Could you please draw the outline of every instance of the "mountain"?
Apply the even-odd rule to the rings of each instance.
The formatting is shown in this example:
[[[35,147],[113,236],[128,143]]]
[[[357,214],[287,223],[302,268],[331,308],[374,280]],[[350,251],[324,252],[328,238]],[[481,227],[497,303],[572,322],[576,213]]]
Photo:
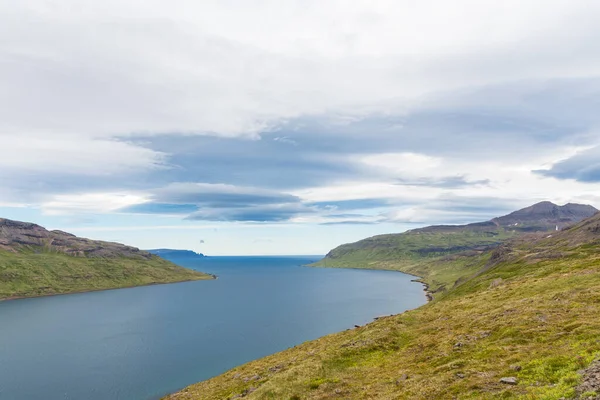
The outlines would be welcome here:
[[[54,294],[183,281],[189,280],[210,279],[211,276],[181,267],[150,253],[137,248],[116,243],[86,239],[58,230],[50,231],[36,224],[5,219],[0,219],[0,298],[27,297]]]
[[[476,271],[477,264],[487,251],[496,247],[509,239],[537,232],[550,232],[565,228],[595,214],[599,211],[590,205],[570,204],[559,206],[550,202],[542,202],[506,215],[483,222],[464,225],[437,225],[411,230],[404,233],[381,235],[342,245],[330,251],[324,259],[311,265],[315,266],[398,270],[422,277],[428,276],[424,280],[433,294],[448,290],[460,278]]]
[[[221,375],[191,386],[166,398],[182,400],[208,400],[246,398],[254,400],[283,399],[321,400],[334,399],[600,399],[600,243],[600,213],[577,224],[559,231],[516,236],[496,248],[485,251],[474,264],[475,273],[461,276],[459,283],[420,308],[398,315],[381,317],[369,324],[317,339],[235,368]]]
[[[191,250],[166,249],[151,249],[146,251],[147,252],[167,258],[172,256],[185,257],[207,257],[201,253],[197,253]]]
[[[599,212],[593,206],[569,203],[563,206],[559,206],[550,202],[545,201],[517,211],[502,217],[494,218],[491,222],[503,227],[510,227],[514,229],[526,232],[537,231],[543,231],[560,229],[578,222],[591,216]]]

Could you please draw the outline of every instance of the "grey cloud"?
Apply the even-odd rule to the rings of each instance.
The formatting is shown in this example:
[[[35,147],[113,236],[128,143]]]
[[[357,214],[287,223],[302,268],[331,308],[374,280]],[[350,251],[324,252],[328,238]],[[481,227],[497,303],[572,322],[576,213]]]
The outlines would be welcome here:
[[[371,221],[350,220],[346,220],[348,221],[338,221],[326,222],[319,224],[322,225],[328,226],[331,225],[372,225],[380,223],[381,222]]]
[[[296,216],[309,214],[315,211],[298,204],[284,204],[280,205],[255,206],[240,208],[212,208],[202,209],[186,217],[189,220],[217,221],[238,222],[282,222],[287,221]]]
[[[473,162],[484,161],[518,162],[534,153],[538,156],[554,154],[563,147],[592,143],[594,139],[588,134],[590,126],[600,123],[600,117],[594,112],[600,105],[600,80],[594,79],[545,81],[480,87],[438,95],[409,110],[391,103],[388,113],[377,112],[339,121],[344,116],[334,114],[295,118],[260,134],[260,140],[167,134],[133,139],[140,145],[161,153],[170,154],[171,169],[154,171],[152,178],[160,182],[194,181],[265,187],[275,189],[292,189],[326,185],[345,180],[377,180],[381,173],[358,162],[356,156],[389,152],[412,152],[453,159],[467,159]],[[432,180],[426,177],[403,183],[449,188],[489,184],[484,180],[472,182],[458,176]]]
[[[162,188],[151,190],[151,201],[121,209],[120,212],[131,213],[164,214],[179,214],[190,220],[256,222],[277,222],[286,221],[297,216],[315,213],[317,208],[305,206],[298,197],[283,193],[263,189],[220,184],[202,184],[201,183],[174,183]]]
[[[330,210],[359,210],[377,208],[389,206],[392,200],[388,199],[368,198],[370,199],[353,199],[349,200],[329,201],[317,202],[309,203],[309,205]]]
[[[300,202],[299,198],[295,196],[278,192],[255,188],[239,187],[230,185],[220,184],[188,183],[173,183],[163,188],[157,189],[152,192],[154,201],[165,203],[188,204],[195,204],[201,207],[214,207],[227,208],[244,207],[257,204],[262,205],[271,204],[294,203]]]
[[[401,213],[398,217],[393,211],[382,215],[382,221],[397,223],[406,223],[420,226],[432,224],[463,224],[487,221],[495,217],[505,215],[517,209],[532,205],[520,199],[505,199],[481,197],[470,197],[462,196],[444,195],[432,200],[419,203],[410,207],[411,212],[408,216]],[[406,207],[391,210],[402,211]]]
[[[147,190],[177,182],[227,183],[238,186],[253,186],[278,191],[327,185],[348,180],[379,180],[382,173],[357,162],[357,155],[387,152],[413,152],[442,157],[467,158],[472,161],[491,160],[506,162],[519,161],[533,153],[551,155],[564,146],[591,144],[596,139],[587,133],[590,127],[600,122],[600,116],[595,112],[600,106],[600,80],[594,78],[514,83],[457,90],[423,101],[421,105],[408,108],[391,102],[386,113],[316,115],[290,119],[276,127],[261,133],[260,139],[200,136],[171,132],[148,136],[141,134],[122,137],[128,144],[161,156],[162,167],[136,170],[125,169],[108,176],[72,173],[79,169],[74,166],[63,172],[39,170],[33,173],[26,169],[9,169],[0,175],[4,195],[15,199],[37,201],[53,194],[96,191]],[[458,177],[449,177],[439,180],[422,177],[405,183],[431,186],[449,189],[471,185],[485,185],[485,181],[469,182]],[[589,181],[594,179],[593,171],[581,169],[580,180]],[[547,173],[567,177],[565,164]],[[216,195],[204,194],[206,200]],[[219,202],[226,199],[214,197]]]
[[[547,170],[541,170],[533,171],[541,175],[561,179],[572,179],[583,182],[600,182],[600,146],[596,147],[578,154],[570,158],[557,163]]]
[[[451,177],[443,177],[438,179],[428,178],[420,178],[412,180],[402,179],[398,179],[397,182],[400,185],[433,187],[450,189],[453,188],[460,188],[472,186],[488,186],[492,182],[488,179],[480,180],[469,180],[462,176],[453,176]]]

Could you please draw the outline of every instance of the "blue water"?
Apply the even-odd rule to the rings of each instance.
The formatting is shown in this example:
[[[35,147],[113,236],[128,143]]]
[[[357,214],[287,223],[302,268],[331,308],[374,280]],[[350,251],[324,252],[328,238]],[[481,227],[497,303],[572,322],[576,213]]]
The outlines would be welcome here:
[[[202,258],[171,258],[178,264],[218,275],[218,280],[190,282],[50,297],[0,302],[0,400],[108,399],[143,400],[155,399],[188,385],[221,373],[235,366],[321,336],[371,321],[376,316],[398,313],[425,303],[422,285],[411,282],[412,277],[398,272],[301,267],[319,257],[212,257]]]

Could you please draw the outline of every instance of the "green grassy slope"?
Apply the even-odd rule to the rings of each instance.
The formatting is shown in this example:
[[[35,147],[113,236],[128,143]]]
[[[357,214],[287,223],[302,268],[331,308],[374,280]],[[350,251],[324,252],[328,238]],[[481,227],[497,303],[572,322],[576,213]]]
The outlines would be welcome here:
[[[460,277],[475,273],[481,260],[486,257],[485,252],[499,245],[506,240],[521,235],[517,231],[482,224],[478,226],[435,227],[410,231],[400,234],[381,235],[344,245],[332,250],[324,259],[310,266],[354,268],[381,269],[396,270],[422,277],[434,294],[450,289]]]
[[[498,246],[509,239],[537,232],[554,232],[557,227],[563,229],[595,214],[598,210],[591,206],[570,203],[563,206],[559,206],[550,202],[542,202],[486,222],[463,225],[438,225],[413,230],[398,234],[379,235],[352,243],[342,245],[330,251],[324,259],[311,266],[397,270],[421,277],[434,297],[452,288],[459,279],[464,279],[477,271],[478,265],[487,258],[488,250]]]
[[[236,368],[222,375],[189,387],[166,398],[218,400],[238,398],[290,400],[343,399],[549,399],[575,398],[580,377],[579,371],[600,356],[600,217],[598,215],[566,231],[515,239],[481,258],[474,276],[421,308],[395,316],[383,318],[365,326],[321,338]],[[517,385],[500,383],[502,377],[517,377]]]
[[[148,259],[119,257],[111,258],[100,258],[78,257],[56,252],[38,252],[28,251],[12,252],[0,250],[0,299],[19,297],[27,297],[96,290],[192,280],[211,279],[212,276],[178,266],[157,256],[153,256]]]

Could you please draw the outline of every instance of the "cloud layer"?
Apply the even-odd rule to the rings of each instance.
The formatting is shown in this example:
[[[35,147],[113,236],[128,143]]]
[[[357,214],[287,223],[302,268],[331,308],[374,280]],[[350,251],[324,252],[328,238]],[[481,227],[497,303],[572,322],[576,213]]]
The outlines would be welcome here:
[[[600,3],[593,1],[506,1],[495,4],[473,0],[441,1],[318,2],[314,1],[177,1],[168,5],[159,1],[26,1],[0,3],[0,35],[12,38],[0,44],[0,148],[0,195],[3,203],[32,207],[52,215],[91,214],[170,216],[186,221],[355,225],[477,221],[538,200],[591,201],[599,197],[594,183],[600,182],[600,53],[596,50],[600,32],[595,16],[600,12]]]

